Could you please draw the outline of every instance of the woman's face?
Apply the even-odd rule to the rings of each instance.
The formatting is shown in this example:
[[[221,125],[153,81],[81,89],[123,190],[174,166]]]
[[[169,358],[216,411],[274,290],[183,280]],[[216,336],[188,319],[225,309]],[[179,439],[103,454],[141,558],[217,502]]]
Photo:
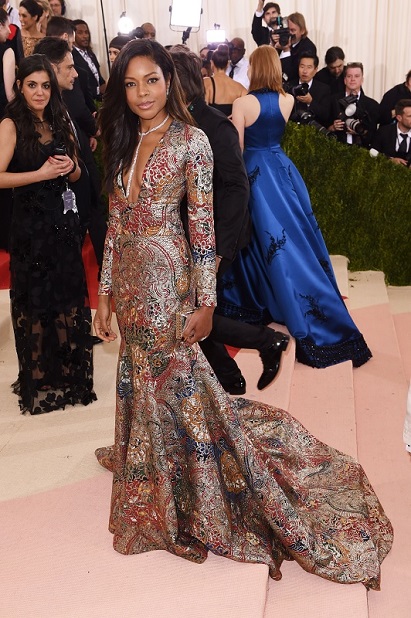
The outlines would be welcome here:
[[[37,17],[36,16],[32,16],[24,7],[19,7],[19,17],[21,24],[22,28],[28,30],[32,27],[36,25],[37,21]]]
[[[118,49],[113,47],[109,47],[109,58],[111,65],[119,54],[120,52],[120,50]]]
[[[49,5],[50,3],[50,6],[53,16],[61,16],[62,14],[62,5],[60,1],[61,0],[50,0]]]
[[[126,101],[131,111],[142,119],[147,120],[155,119],[158,117],[160,122],[164,117],[167,98],[166,92],[168,84],[165,79],[162,71],[160,67],[148,57],[142,56],[135,56],[129,63],[125,72],[124,82],[126,94]]]
[[[46,71],[36,71],[27,76],[22,83],[17,79],[17,84],[25,100],[28,107],[37,115],[41,116],[51,97],[51,86],[49,77]]]
[[[4,24],[0,24],[0,43],[4,43],[7,39],[10,34],[9,22],[7,19]]]

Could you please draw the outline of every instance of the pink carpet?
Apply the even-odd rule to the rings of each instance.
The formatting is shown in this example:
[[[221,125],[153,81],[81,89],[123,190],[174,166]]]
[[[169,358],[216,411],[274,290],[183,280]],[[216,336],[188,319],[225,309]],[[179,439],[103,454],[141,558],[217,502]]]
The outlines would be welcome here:
[[[342,586],[312,576],[292,562],[282,565],[283,579],[279,582],[270,581],[265,565],[240,564],[211,555],[203,565],[196,565],[162,551],[133,556],[121,556],[113,550],[111,536],[107,529],[111,483],[110,474],[98,467],[93,455],[94,447],[111,441],[113,420],[116,349],[100,345],[95,348],[95,367],[98,402],[84,409],[78,407],[39,418],[19,416],[14,396],[8,390],[16,365],[9,319],[7,292],[2,292],[4,299],[1,315],[0,370],[0,481],[1,485],[0,524],[2,532],[0,544],[0,618],[136,618],[190,618],[194,616],[211,616],[215,618],[398,618],[409,618],[411,603],[410,535],[411,491],[411,459],[405,453],[402,440],[406,385],[411,369],[410,335],[411,314],[390,315],[389,304],[380,304],[351,312],[375,355],[369,363],[353,371],[349,362],[321,371],[294,363],[294,343],[284,356],[280,375],[274,384],[261,393],[255,387],[262,367],[257,353],[241,351],[237,356],[247,381],[247,395],[286,408],[319,438],[359,458],[394,525],[395,541],[392,551],[382,565],[382,591],[367,593],[362,585]],[[9,348],[2,346],[7,336]]]

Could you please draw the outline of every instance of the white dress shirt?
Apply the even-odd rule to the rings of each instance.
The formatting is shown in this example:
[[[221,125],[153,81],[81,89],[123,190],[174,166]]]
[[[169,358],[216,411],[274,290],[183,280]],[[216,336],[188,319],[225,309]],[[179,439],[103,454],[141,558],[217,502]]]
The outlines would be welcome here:
[[[247,73],[249,65],[249,62],[247,58],[243,57],[236,65],[232,65],[230,61],[226,71],[227,76],[234,66],[233,80],[238,82],[242,84],[248,91],[249,87],[249,79]]]

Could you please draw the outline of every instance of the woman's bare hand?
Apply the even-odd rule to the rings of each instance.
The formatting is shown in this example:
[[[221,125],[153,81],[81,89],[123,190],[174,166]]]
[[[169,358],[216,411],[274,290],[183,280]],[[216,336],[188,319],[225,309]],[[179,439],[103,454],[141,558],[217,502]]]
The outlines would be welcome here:
[[[214,307],[202,306],[194,311],[188,320],[182,334],[183,341],[191,345],[208,337],[212,329],[212,322]]]

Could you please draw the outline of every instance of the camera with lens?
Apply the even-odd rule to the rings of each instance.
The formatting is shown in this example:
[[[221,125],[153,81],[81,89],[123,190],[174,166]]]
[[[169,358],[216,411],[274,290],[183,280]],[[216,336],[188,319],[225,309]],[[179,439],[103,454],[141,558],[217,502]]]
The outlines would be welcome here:
[[[309,89],[309,84],[307,83],[301,83],[290,88],[289,92],[296,98],[296,97],[300,96],[304,96],[308,93]]]
[[[296,111],[293,115],[293,121],[314,127],[317,131],[331,138],[336,139],[336,135],[331,131],[330,131],[325,127],[315,120],[315,116],[309,111]]]
[[[279,16],[272,20],[270,26],[274,29],[272,34],[279,35],[279,43],[281,47],[285,47],[289,44],[290,36],[290,31],[288,27],[288,22],[286,18]]]
[[[338,118],[344,122],[346,128],[358,135],[365,135],[368,130],[363,122],[366,115],[367,114],[357,107],[357,95],[348,95],[338,101],[341,110],[339,114]]]

